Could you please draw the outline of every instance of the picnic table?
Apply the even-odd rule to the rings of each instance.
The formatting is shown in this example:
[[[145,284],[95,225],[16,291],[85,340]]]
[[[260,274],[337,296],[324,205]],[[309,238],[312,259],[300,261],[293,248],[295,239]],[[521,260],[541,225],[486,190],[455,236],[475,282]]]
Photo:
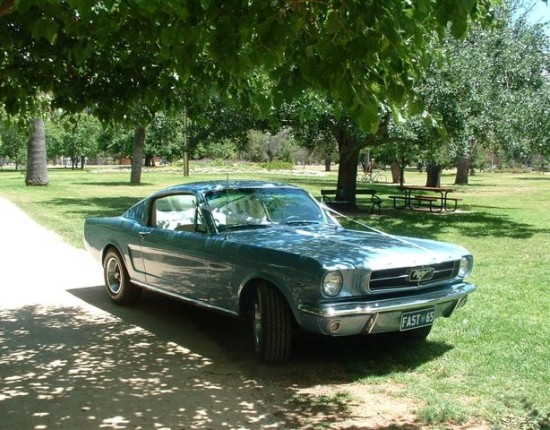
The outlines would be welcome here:
[[[371,213],[374,213],[376,209],[379,215],[380,213],[381,198],[377,194],[376,190],[372,189],[358,189],[354,190],[356,191],[337,189],[321,189],[321,200],[328,205],[338,209],[356,209],[357,205],[350,203],[359,196],[368,196],[368,202],[371,206]]]
[[[397,209],[402,209],[406,208],[416,210],[428,206],[431,212],[452,212],[456,211],[459,198],[448,197],[449,193],[454,192],[455,188],[445,187],[408,186],[399,186],[398,189],[404,193],[401,195],[388,196],[393,200],[393,207]],[[398,201],[404,203],[398,207]]]

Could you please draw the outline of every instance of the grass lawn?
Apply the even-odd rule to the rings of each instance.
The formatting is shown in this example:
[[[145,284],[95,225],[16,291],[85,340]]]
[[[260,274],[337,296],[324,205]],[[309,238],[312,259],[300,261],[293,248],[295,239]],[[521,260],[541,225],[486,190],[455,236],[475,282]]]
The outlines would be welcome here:
[[[402,355],[380,348],[349,355],[345,364],[354,383],[372,386],[391,384],[401,387],[401,395],[416,399],[421,406],[416,415],[422,422],[433,423],[434,428],[445,428],[441,423],[481,420],[494,424],[494,428],[550,429],[550,189],[550,175],[485,173],[470,177],[470,185],[458,188],[454,195],[462,199],[457,213],[442,215],[392,209],[389,199],[384,199],[381,216],[370,216],[367,212],[359,218],[386,232],[437,239],[457,243],[469,249],[475,256],[474,276],[470,279],[479,287],[465,308],[460,309],[451,319],[439,319],[426,345],[408,349]],[[79,171],[51,169],[49,187],[25,187],[24,174],[4,169],[0,173],[0,195],[14,202],[41,224],[59,234],[70,244],[82,248],[82,225],[85,217],[117,215],[138,200],[161,187],[194,180],[223,179],[227,176],[193,169],[190,178],[183,178],[181,174],[162,170],[145,170],[139,187],[129,185],[129,171],[90,169]],[[336,172],[308,174],[298,169],[294,172],[270,173],[250,170],[232,174],[234,178],[276,179],[302,186],[319,197],[321,188],[335,188]],[[415,172],[407,172],[406,181],[410,184],[424,184],[425,176]],[[394,194],[393,185],[374,184],[382,196]],[[454,175],[443,176],[442,185],[453,185]]]

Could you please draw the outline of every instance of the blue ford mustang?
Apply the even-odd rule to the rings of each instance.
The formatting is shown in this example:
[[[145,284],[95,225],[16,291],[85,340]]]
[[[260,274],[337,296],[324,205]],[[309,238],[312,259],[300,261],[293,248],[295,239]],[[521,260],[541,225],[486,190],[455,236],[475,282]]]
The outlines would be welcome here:
[[[288,184],[256,181],[217,181],[183,184],[162,190],[140,201],[119,217],[87,218],[83,236],[87,249],[103,264],[107,295],[117,304],[130,304],[138,299],[143,289],[153,290],[210,309],[251,320],[255,346],[261,363],[280,364],[288,359],[296,329],[332,336],[365,335],[393,331],[406,338],[420,341],[427,337],[436,318],[447,317],[464,304],[475,287],[465,281],[472,271],[473,257],[464,248],[436,241],[394,236],[375,230],[359,231],[342,228],[328,208],[320,204],[305,190]]]

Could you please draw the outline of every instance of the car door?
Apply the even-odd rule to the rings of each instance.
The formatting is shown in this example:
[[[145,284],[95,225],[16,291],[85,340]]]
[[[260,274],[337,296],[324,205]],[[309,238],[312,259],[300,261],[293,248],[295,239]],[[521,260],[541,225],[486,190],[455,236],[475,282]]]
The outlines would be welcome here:
[[[146,275],[147,284],[153,287],[202,301],[208,301],[206,261],[205,256],[205,244],[207,237],[205,225],[198,211],[196,196],[190,194],[174,194],[160,197],[152,203],[151,212],[151,227],[143,237],[142,244],[142,252]]]

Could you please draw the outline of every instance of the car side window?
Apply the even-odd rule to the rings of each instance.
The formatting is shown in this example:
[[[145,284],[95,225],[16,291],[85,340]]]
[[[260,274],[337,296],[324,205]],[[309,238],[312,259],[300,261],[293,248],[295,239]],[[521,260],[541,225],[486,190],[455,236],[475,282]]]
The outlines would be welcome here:
[[[152,212],[152,226],[162,229],[171,230],[195,232],[205,232],[205,227],[202,218],[198,212],[197,204],[197,200],[195,196],[191,194],[178,194],[161,197],[154,201]]]

